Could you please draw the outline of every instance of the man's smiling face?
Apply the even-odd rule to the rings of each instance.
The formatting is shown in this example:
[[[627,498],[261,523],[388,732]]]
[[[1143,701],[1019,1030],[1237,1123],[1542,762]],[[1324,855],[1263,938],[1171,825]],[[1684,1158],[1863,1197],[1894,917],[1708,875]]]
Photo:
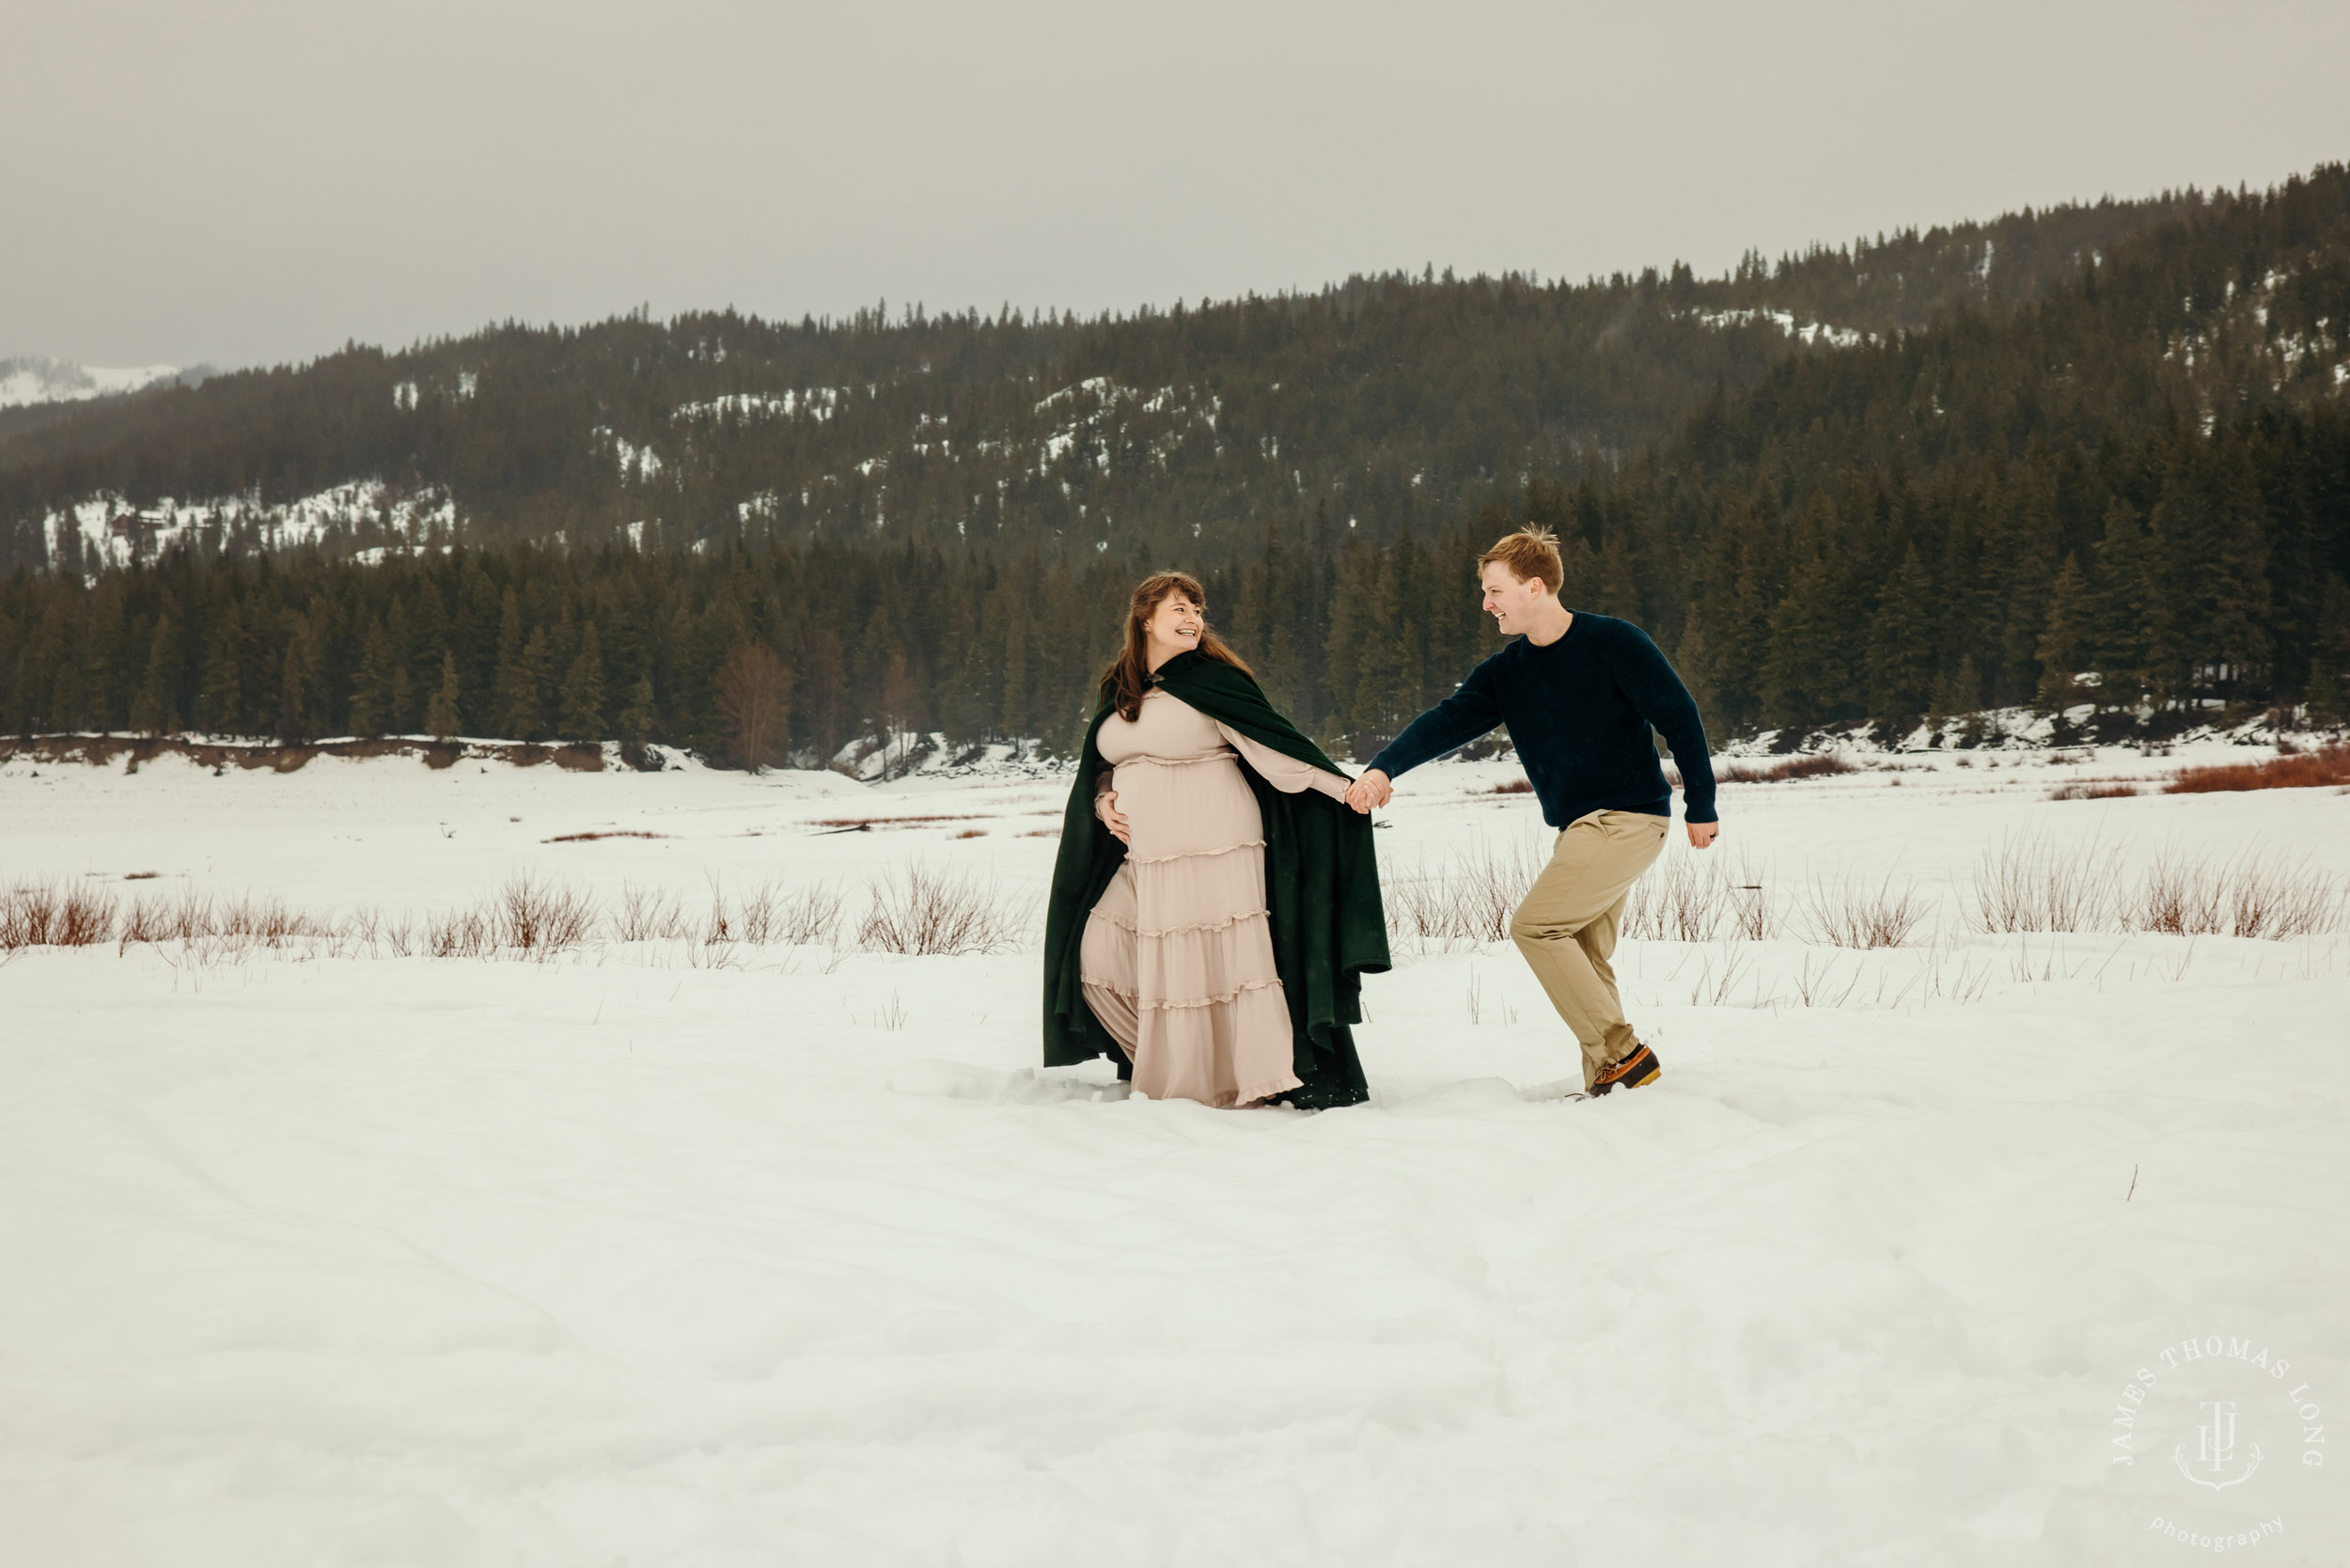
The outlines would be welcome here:
[[[1495,617],[1499,631],[1506,635],[1518,635],[1533,630],[1555,601],[1542,578],[1518,579],[1506,564],[1497,561],[1486,564],[1480,572],[1483,612]]]

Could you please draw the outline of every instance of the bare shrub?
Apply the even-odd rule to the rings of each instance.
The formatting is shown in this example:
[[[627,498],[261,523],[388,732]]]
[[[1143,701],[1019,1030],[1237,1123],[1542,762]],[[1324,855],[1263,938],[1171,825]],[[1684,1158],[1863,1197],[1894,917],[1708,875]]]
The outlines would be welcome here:
[[[426,918],[421,944],[425,952],[434,958],[492,957],[497,947],[495,923],[491,910],[478,905]]]
[[[753,945],[763,946],[771,941],[776,922],[780,893],[771,879],[762,882],[739,900],[737,917],[741,940]]]
[[[2165,855],[2149,867],[2129,912],[2138,930],[2168,934],[2213,934],[2222,931],[2223,886],[2205,863]]]
[[[174,933],[173,910],[169,900],[138,900],[133,902],[122,921],[118,937],[118,949],[126,949],[132,944],[151,944],[170,939]]]
[[[1701,860],[1694,854],[1668,853],[1631,889],[1622,928],[1622,934],[1635,938],[1701,943],[1712,941],[1732,911],[1730,884],[1718,861]]]
[[[221,905],[209,921],[204,935],[234,939],[241,945],[255,945],[273,949],[282,948],[294,940],[330,935],[331,924],[316,917],[290,909],[276,897],[256,897],[249,892]]]
[[[542,959],[585,944],[593,934],[598,917],[592,899],[581,890],[540,881],[525,872],[512,877],[495,897],[492,917],[494,943]]]
[[[1807,951],[1800,970],[1794,980],[1799,1004],[1807,1008],[1841,1008],[1846,1005],[1856,987],[1864,961],[1856,958],[1852,972],[1839,988],[1835,983],[1834,969],[1838,961],[1831,957],[1826,960],[1815,975],[1813,968],[1816,955]]]
[[[51,933],[61,924],[62,891],[49,883],[18,883],[10,886],[0,897],[0,951],[49,945],[54,939]]]
[[[113,893],[76,883],[67,885],[57,906],[57,917],[50,939],[56,946],[74,947],[96,945],[113,939],[118,901]]]
[[[819,883],[804,886],[777,903],[772,928],[774,940],[790,946],[838,946],[846,899],[843,890],[836,884]]]
[[[616,937],[622,942],[680,939],[688,933],[675,895],[666,890],[640,886],[632,883],[623,884],[614,922]]]
[[[994,953],[1016,947],[1033,901],[1004,901],[991,881],[951,870],[932,869],[917,862],[869,885],[872,901],[858,932],[857,945],[865,949],[922,956]]]
[[[168,909],[170,927],[168,935],[183,943],[212,935],[216,922],[212,897],[191,888],[183,888],[170,902]]]
[[[1771,936],[1775,921],[1763,877],[1741,861],[1737,870],[1729,875],[1729,890],[1732,923],[1737,936],[1749,941],[1763,941]]]
[[[2284,939],[2333,931],[2339,923],[2344,893],[2334,879],[2303,864],[2247,862],[2232,869],[2227,897],[2230,934],[2241,937]]]
[[[382,939],[394,956],[404,958],[420,949],[423,937],[414,916],[404,912],[395,918],[384,921],[382,927]]]
[[[2120,901],[2119,875],[2115,858],[2093,839],[2069,847],[2034,833],[2009,834],[1982,853],[1972,880],[1977,923],[1988,933],[2097,931],[2107,928]]]
[[[1432,867],[1424,862],[1416,870],[1397,876],[1384,888],[1391,934],[1415,938],[1422,948],[1458,943],[1481,944],[1505,938],[1512,915],[1547,859],[1540,840],[1527,837],[1500,842],[1480,838]]]
[[[1976,922],[1987,933],[2139,932],[2183,935],[2223,935],[2283,939],[2341,930],[2349,886],[2303,861],[2264,860],[2250,855],[2218,862],[2168,852],[2134,879],[2123,876],[2113,855],[2093,839],[2072,848],[2026,833],[2008,837],[1983,852],[1978,862],[1973,886]]]
[[[1870,949],[1900,947],[1928,913],[1928,906],[1911,883],[1895,887],[1890,872],[1874,887],[1850,877],[1832,883],[1815,877],[1799,901],[1798,911],[1817,939],[1842,948]]]
[[[2153,864],[2124,912],[2125,922],[2139,931],[2193,936],[2209,934],[2281,940],[2340,930],[2342,922],[2345,888],[2334,878],[2304,862],[2263,861],[2249,856],[2222,864],[2167,855]]]
[[[355,947],[364,945],[369,957],[386,949],[395,956],[407,957],[418,948],[419,938],[414,917],[404,912],[389,917],[374,905],[354,910],[337,932],[338,940]]]

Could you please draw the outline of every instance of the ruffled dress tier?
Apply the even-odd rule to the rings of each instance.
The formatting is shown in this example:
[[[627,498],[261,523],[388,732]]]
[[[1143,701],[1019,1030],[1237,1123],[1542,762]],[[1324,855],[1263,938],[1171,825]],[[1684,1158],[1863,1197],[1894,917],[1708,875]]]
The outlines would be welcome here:
[[[1262,818],[1240,760],[1276,788],[1293,794],[1308,787],[1342,798],[1348,780],[1266,748],[1155,687],[1146,694],[1135,721],[1112,714],[1098,731],[1100,753],[1110,765],[1096,787],[1118,792],[1117,809],[1128,819],[1131,841],[1120,868],[1089,916],[1081,948],[1082,985],[1094,1014],[1133,1060],[1135,1090],[1153,1098],[1182,1097],[1225,1107],[1267,1099],[1301,1086],[1292,1070],[1292,1027],[1274,957],[1265,890]]]

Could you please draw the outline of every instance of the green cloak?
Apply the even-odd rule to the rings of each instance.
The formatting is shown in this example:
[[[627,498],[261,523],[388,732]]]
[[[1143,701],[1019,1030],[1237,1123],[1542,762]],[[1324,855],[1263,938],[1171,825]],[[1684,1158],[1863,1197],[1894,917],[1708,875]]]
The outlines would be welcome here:
[[[1301,1107],[1358,1104],[1369,1095],[1349,1027],[1360,1022],[1361,975],[1387,971],[1389,957],[1371,819],[1316,790],[1286,794],[1265,781],[1242,760],[1241,769],[1257,799],[1263,823],[1266,888],[1277,971],[1282,980],[1293,1029],[1293,1070],[1303,1088],[1283,1097]],[[1129,1073],[1124,1053],[1090,1011],[1081,991],[1080,948],[1089,914],[1118,870],[1127,851],[1094,814],[1095,780],[1105,766],[1098,747],[1098,732],[1113,708],[1105,701],[1088,730],[1065,816],[1048,906],[1044,955],[1043,1059],[1047,1065],[1068,1065],[1105,1054]],[[1253,678],[1233,666],[1187,651],[1169,660],[1156,672],[1156,683],[1203,714],[1283,755],[1338,773],[1338,766],[1273,708]]]

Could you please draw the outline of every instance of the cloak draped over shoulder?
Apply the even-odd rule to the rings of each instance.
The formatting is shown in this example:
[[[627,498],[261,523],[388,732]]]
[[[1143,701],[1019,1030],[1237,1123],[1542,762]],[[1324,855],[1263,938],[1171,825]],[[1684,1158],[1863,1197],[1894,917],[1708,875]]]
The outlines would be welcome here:
[[[1359,1104],[1369,1094],[1349,1027],[1360,1022],[1360,976],[1390,967],[1371,819],[1317,792],[1283,792],[1241,763],[1263,821],[1265,884],[1275,960],[1291,1013],[1294,1072],[1303,1086],[1283,1097],[1301,1107]],[[1044,955],[1043,1059],[1047,1065],[1066,1065],[1106,1055],[1126,1070],[1124,1055],[1083,998],[1080,951],[1089,915],[1119,870],[1127,850],[1095,816],[1095,780],[1105,765],[1097,740],[1111,708],[1105,700],[1088,730],[1065,817],[1048,906]],[[1273,708],[1253,678],[1238,668],[1186,651],[1161,666],[1155,680],[1170,695],[1271,750],[1334,773],[1340,770]]]

